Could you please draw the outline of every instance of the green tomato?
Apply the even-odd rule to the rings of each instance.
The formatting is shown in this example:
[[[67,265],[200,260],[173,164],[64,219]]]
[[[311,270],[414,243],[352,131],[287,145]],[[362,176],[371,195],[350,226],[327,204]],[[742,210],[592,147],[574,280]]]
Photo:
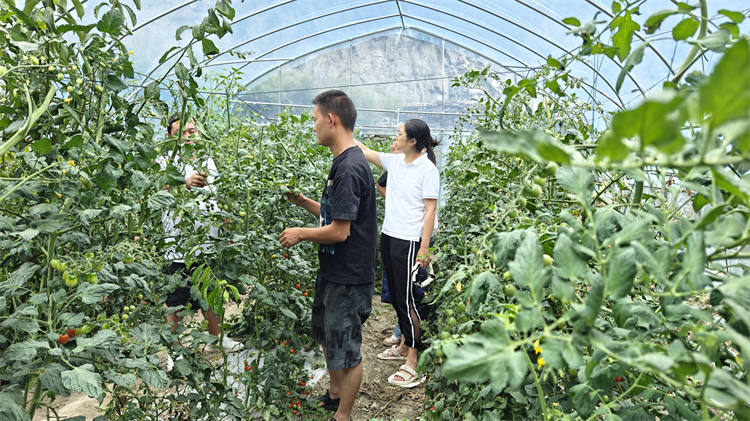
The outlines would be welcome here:
[[[95,89],[99,92],[103,92],[103,88],[102,86],[97,84],[96,86],[95,84]]]
[[[240,217],[244,217],[246,216],[246,212],[241,210],[241,211],[238,212],[238,214]]]
[[[125,321],[127,321],[129,317],[129,315],[127,314],[123,314],[122,316],[122,320]]]
[[[83,83],[83,79],[79,78],[77,78],[76,81],[76,85],[81,86]]]
[[[544,254],[543,257],[544,265],[546,266],[550,266],[552,265],[554,261],[552,257],[546,254]]]
[[[95,273],[89,273],[85,275],[85,279],[88,283],[93,284],[97,284],[98,282],[98,275]]]
[[[50,266],[55,270],[61,272],[66,270],[68,265],[67,262],[61,261],[57,259],[52,259],[50,262]]]
[[[72,85],[70,85],[66,87],[66,91],[69,93],[73,93],[75,89],[74,88]]]
[[[62,81],[64,78],[65,77],[63,73],[58,73],[57,75],[57,79],[58,81]]]
[[[508,297],[512,297],[515,296],[516,292],[516,288],[511,284],[507,284],[503,286],[503,291],[504,295]]]
[[[89,260],[93,259],[95,255],[94,254],[92,251],[87,251],[84,255],[87,260]]]
[[[4,66],[0,66],[0,77],[3,77],[8,71],[8,69]]]
[[[558,165],[554,162],[549,162],[543,170],[543,173],[547,176],[553,176],[555,175],[558,168]]]
[[[514,218],[518,217],[518,213],[517,209],[513,208],[508,213],[508,217],[510,218]]]
[[[87,334],[91,332],[93,328],[92,327],[92,326],[87,324],[87,325],[82,326],[80,329],[83,334]]]
[[[517,201],[519,207],[524,208],[527,206],[527,199],[524,197],[520,197]]]
[[[547,179],[542,177],[535,177],[533,181],[534,181],[535,184],[542,186],[546,184],[547,183]]]
[[[135,261],[135,257],[129,254],[126,254],[123,258],[123,263],[128,264],[132,263]]]
[[[531,194],[536,197],[538,197],[542,195],[543,191],[542,192],[542,187],[538,184],[534,184],[532,188],[531,189]]]
[[[78,279],[76,274],[71,271],[65,271],[63,274],[63,279],[67,287],[72,288],[76,286],[78,282]]]
[[[439,335],[440,339],[445,340],[447,340],[451,338],[452,337],[450,333],[447,331],[441,331]]]
[[[103,329],[108,329],[109,327],[108,323],[103,323],[101,327]]]
[[[455,317],[449,317],[447,320],[447,322],[448,326],[453,327],[457,324],[457,321]]]
[[[512,275],[510,271],[505,271],[503,274],[503,280],[510,280],[512,279]]]
[[[456,305],[455,307],[457,312],[462,313],[466,310],[466,305],[463,301],[459,301]]]

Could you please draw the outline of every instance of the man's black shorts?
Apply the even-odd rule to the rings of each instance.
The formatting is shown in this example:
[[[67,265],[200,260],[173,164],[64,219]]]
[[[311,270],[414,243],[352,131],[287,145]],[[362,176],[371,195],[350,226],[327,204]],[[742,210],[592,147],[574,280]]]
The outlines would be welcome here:
[[[337,284],[326,280],[319,276],[316,283],[316,289],[312,309],[312,324],[311,335],[313,340],[326,347],[326,361],[328,370],[338,370],[351,368],[357,366],[363,359],[360,351],[362,340],[362,326],[371,313],[372,299],[374,284],[370,283],[362,285],[349,285]]]
[[[196,300],[191,300],[191,294],[190,292],[191,288],[189,287],[179,287],[167,295],[166,302],[167,307],[172,307],[185,306],[189,301],[191,304],[191,308],[197,311],[200,307],[200,303]],[[172,262],[165,272],[169,275],[179,274],[190,283],[192,283],[191,271],[186,270],[185,264],[180,262]]]

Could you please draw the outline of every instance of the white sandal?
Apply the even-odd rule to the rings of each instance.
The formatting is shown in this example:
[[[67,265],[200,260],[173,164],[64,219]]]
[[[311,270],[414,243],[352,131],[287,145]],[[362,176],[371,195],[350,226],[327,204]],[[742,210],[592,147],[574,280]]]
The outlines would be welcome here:
[[[401,338],[393,335],[391,335],[391,336],[383,340],[383,345],[388,346],[399,345],[401,341]]]
[[[425,377],[419,378],[417,376],[417,372],[413,369],[406,365],[402,365],[397,372],[388,377],[388,383],[405,388],[411,388],[415,387],[419,385],[424,381]],[[397,380],[396,378],[397,376],[402,378],[402,380]],[[404,375],[408,373],[408,376]]]
[[[406,356],[402,355],[398,350],[397,345],[394,345],[379,354],[378,353],[377,358],[381,360],[405,360]]]

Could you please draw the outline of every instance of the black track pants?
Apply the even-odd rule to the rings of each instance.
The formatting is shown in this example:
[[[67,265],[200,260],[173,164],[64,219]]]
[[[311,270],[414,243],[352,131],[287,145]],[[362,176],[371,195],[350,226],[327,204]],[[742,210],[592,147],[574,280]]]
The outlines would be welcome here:
[[[418,348],[420,344],[421,332],[420,324],[421,320],[416,303],[415,294],[415,287],[412,281],[411,270],[416,260],[421,241],[411,241],[394,238],[381,233],[380,249],[384,270],[387,280],[393,306],[397,314],[398,322],[405,339],[405,345],[412,348]]]

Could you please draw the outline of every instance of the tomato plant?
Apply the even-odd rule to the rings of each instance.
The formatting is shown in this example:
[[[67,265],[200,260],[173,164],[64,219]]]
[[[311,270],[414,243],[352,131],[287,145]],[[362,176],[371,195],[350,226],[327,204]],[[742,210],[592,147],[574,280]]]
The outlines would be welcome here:
[[[639,8],[614,1],[611,21],[582,24],[575,18],[568,19],[585,44],[577,55],[548,59],[548,66],[520,81],[507,81],[503,99],[485,95],[474,109],[480,116],[463,120],[479,128],[478,136],[454,141],[442,175],[447,182],[445,206],[441,209],[441,235],[437,246],[446,281],[437,296],[439,333],[419,364],[434,374],[427,386],[427,419],[696,419],[744,419],[750,416],[746,361],[750,347],[746,339],[750,326],[745,256],[748,190],[745,178],[750,101],[750,73],[750,45],[736,25],[744,19],[741,13],[722,11],[723,21],[708,33],[705,2],[648,16],[643,30],[652,34],[668,16],[679,15],[690,21],[696,12],[703,15],[685,62],[658,95],[649,96],[639,105],[611,113],[600,130],[584,118],[590,107],[575,96],[578,82],[565,69],[574,62],[598,54],[625,62],[616,89],[629,71],[640,63],[646,43],[630,48]],[[684,72],[696,59],[711,50],[721,55],[714,69],[706,74]],[[455,83],[476,88],[486,78],[500,78],[487,70],[469,72]],[[465,305],[464,323],[454,313],[457,304]],[[673,31],[677,44],[694,35]]]

